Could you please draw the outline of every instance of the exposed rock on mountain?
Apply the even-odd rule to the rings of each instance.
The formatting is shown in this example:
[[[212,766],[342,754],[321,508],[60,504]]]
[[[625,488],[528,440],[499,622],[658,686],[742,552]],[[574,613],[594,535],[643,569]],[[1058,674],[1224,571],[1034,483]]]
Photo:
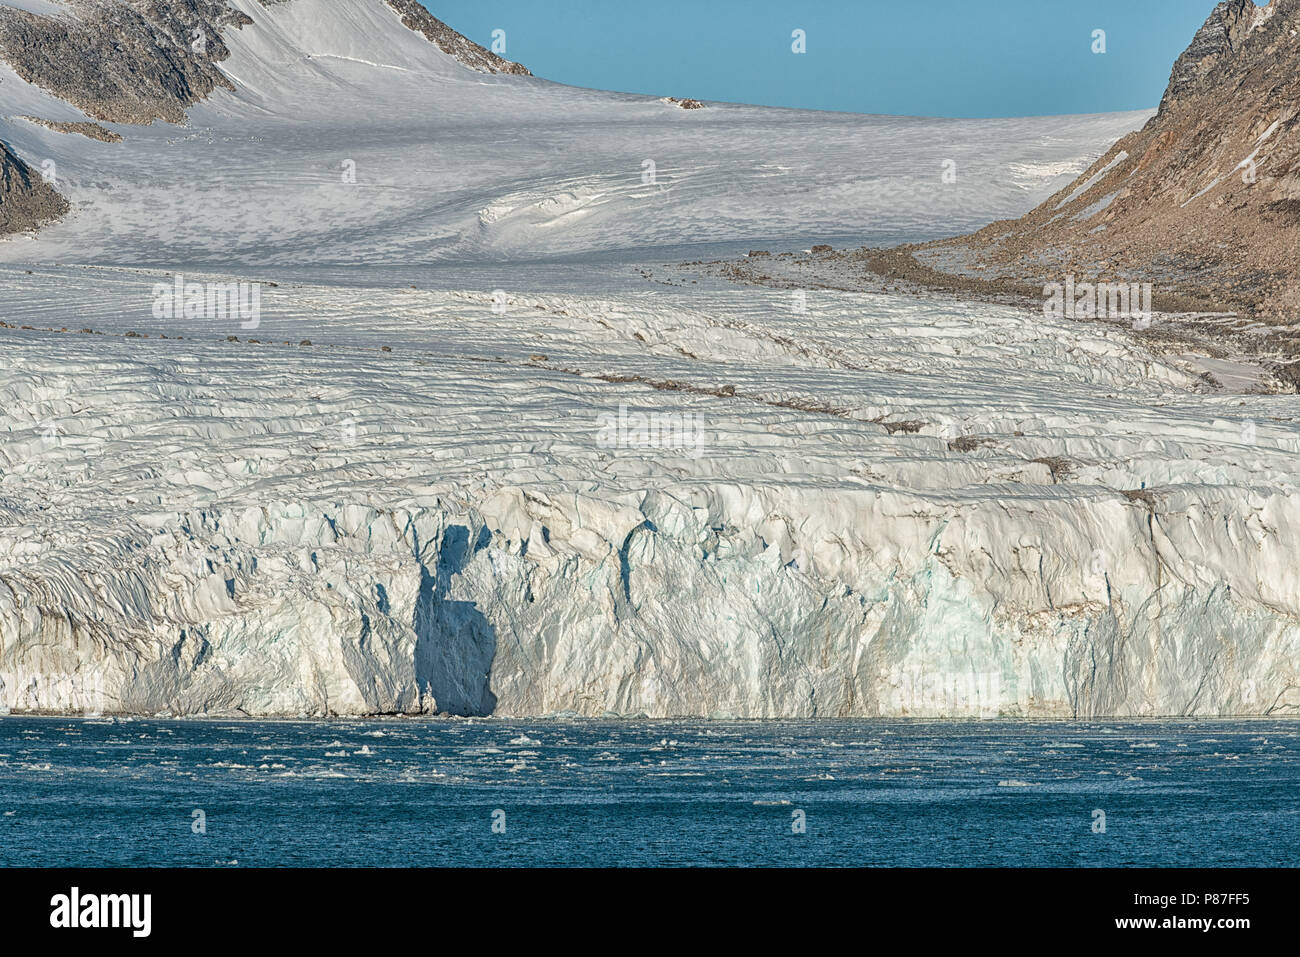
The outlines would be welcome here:
[[[182,123],[186,107],[207,97],[216,87],[235,88],[215,64],[229,56],[221,31],[253,22],[247,16],[220,3],[207,0],[116,0],[105,2],[76,1],[68,4],[68,14],[51,17],[0,5],[0,56],[25,80],[46,89],[96,119],[113,122],[148,124],[158,119]]]
[[[1239,2],[1222,2],[1215,9],[1184,52],[1175,63],[1169,85],[1161,103],[1161,113],[1173,106],[1189,91],[1197,87],[1221,60],[1224,55],[1231,56],[1251,33],[1259,18],[1254,0],[1239,0]]]
[[[520,64],[507,60],[468,39],[431,15],[417,0],[385,0],[401,17],[403,24],[413,31],[420,33],[446,53],[465,65],[480,72],[531,76],[530,71]]]
[[[1217,7],[1176,64],[1158,113],[1141,129],[1123,138],[1074,182],[1021,219],[995,223],[969,237],[935,244],[918,252],[918,259],[952,269],[953,262],[985,278],[1033,283],[1056,280],[1068,272],[1102,279],[1151,282],[1159,295],[1184,294],[1264,317],[1293,315],[1300,307],[1300,54],[1300,0],[1275,0],[1264,9],[1247,0],[1228,0]]]
[[[37,174],[33,171],[4,144],[0,142],[0,236],[30,230],[64,215],[69,208],[67,202]]]
[[[121,135],[109,130],[97,123],[85,122],[55,121],[33,116],[24,115],[19,118],[60,133],[79,134],[98,141],[110,143],[122,142]]]

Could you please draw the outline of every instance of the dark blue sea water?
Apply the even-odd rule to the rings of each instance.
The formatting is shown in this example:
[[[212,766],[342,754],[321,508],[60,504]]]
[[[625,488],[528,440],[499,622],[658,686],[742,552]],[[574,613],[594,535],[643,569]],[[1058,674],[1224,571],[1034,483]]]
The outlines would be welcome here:
[[[133,866],[735,865],[1050,866],[1102,865],[1293,866],[1300,862],[1300,724],[1282,721],[1085,723],[959,722],[769,722],[412,720],[319,722],[116,720],[0,718],[0,865]]]

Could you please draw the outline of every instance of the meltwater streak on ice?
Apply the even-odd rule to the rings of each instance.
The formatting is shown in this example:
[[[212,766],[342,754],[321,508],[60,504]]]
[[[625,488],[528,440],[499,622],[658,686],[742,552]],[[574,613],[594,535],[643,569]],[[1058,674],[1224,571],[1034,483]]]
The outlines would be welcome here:
[[[1300,783],[1300,735],[1289,721],[1099,723],[777,722],[773,723],[498,721],[201,722],[7,718],[0,721],[0,865],[353,865],[357,866],[659,864],[778,865],[1169,865],[1232,866],[1293,865],[1300,851],[1294,794]],[[806,834],[791,831],[797,810],[805,813]],[[491,830],[497,810],[504,811],[505,833]],[[199,810],[207,833],[193,833]]]

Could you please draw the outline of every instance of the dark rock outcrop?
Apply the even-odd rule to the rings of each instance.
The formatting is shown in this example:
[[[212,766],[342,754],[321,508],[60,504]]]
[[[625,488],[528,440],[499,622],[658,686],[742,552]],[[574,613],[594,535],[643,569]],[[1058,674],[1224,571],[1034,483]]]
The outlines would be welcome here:
[[[1208,75],[1225,55],[1229,56],[1239,49],[1250,32],[1255,21],[1257,7],[1252,0],[1229,0],[1219,4],[1196,34],[1188,48],[1175,63],[1168,88],[1162,100],[1160,109],[1162,113],[1174,104]]]
[[[216,64],[230,56],[221,31],[253,22],[246,16],[214,0],[119,0],[94,3],[77,0],[70,7],[72,15],[46,16],[0,6],[0,55],[21,77],[72,104],[96,119],[113,122],[147,124],[157,120],[182,123],[187,107],[206,98],[215,88],[235,89]]]
[[[533,75],[524,66],[505,59],[467,38],[433,16],[416,0],[385,0],[397,12],[406,27],[421,34],[447,54],[471,69],[490,74]]]
[[[10,150],[6,144],[0,142],[0,236],[33,230],[42,225],[62,217],[69,209],[68,203],[39,175]]]
[[[88,138],[108,143],[118,143],[123,141],[121,135],[108,129],[97,123],[85,122],[55,121],[34,116],[24,115],[19,118],[57,132],[71,134],[79,134]]]

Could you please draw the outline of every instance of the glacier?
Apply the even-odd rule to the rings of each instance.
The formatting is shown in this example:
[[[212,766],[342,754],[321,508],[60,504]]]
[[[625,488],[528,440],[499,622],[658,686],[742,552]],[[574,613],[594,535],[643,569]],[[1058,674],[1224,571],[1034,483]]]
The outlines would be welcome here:
[[[384,714],[700,716],[716,718],[1283,715],[1300,709],[1300,517],[1295,476],[1300,400],[1271,386],[1265,371],[1209,351],[1165,350],[1118,327],[898,288],[869,293],[734,285],[685,262],[757,249],[934,238],[1022,213],[1053,194],[1150,113],[969,122],[854,116],[718,104],[687,112],[653,98],[571,89],[533,77],[474,74],[403,24],[382,0],[233,0],[254,23],[226,35],[230,85],[189,110],[186,126],[107,124],[124,142],[104,143],[24,121],[27,114],[74,123],[86,115],[0,66],[0,136],[35,170],[49,160],[73,211],[63,221],[0,247],[0,711],[309,716]],[[183,274],[186,281],[260,283],[258,319],[153,314],[153,288]],[[698,435],[652,428],[690,416]]]

